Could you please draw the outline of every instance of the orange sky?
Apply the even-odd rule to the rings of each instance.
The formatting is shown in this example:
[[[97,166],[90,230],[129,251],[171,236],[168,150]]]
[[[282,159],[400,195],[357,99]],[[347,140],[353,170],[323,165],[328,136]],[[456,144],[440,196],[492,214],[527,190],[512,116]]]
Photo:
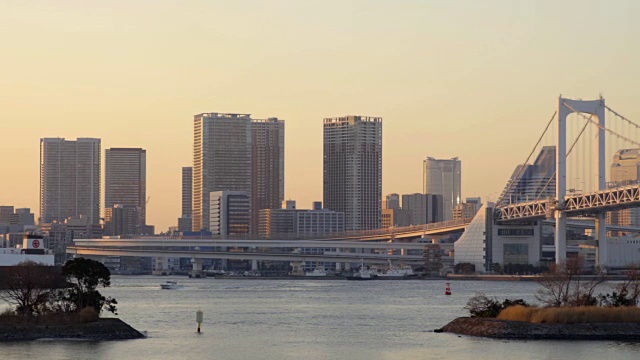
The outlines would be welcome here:
[[[101,137],[103,147],[141,147],[147,149],[148,222],[161,230],[176,224],[180,211],[180,167],[192,164],[192,115],[204,112],[250,112],[255,118],[278,117],[286,120],[286,198],[297,199],[300,208],[322,198],[322,118],[350,114],[383,116],[383,193],[421,192],[421,165],[426,156],[445,158],[457,156],[462,160],[463,196],[497,197],[515,166],[525,159],[554,110],[557,96],[594,98],[603,93],[610,105],[632,119],[640,119],[640,108],[635,91],[640,75],[639,24],[633,14],[639,14],[640,2],[627,1],[507,1],[147,1],[8,1],[0,3],[0,156],[3,172],[0,181],[0,204],[30,207],[38,214],[38,154],[40,137]]]

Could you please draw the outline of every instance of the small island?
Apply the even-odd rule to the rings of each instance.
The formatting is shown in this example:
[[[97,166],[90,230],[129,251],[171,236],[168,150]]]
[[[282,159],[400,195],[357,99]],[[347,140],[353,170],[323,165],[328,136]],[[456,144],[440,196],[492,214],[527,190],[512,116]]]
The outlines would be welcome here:
[[[638,305],[640,294],[640,272],[635,268],[627,271],[627,279],[619,283],[611,294],[595,294],[596,288],[606,280],[606,273],[598,271],[594,274],[584,275],[582,259],[574,258],[554,266],[537,281],[542,287],[536,292],[536,299],[542,302],[543,307],[531,306],[521,299],[500,301],[482,294],[477,294],[468,301],[466,307],[472,316],[457,318],[435,332],[503,339],[551,340],[597,340],[640,341],[640,309]]]
[[[24,262],[14,266],[2,268],[0,276],[0,298],[11,306],[0,313],[0,342],[45,339],[119,340],[144,338],[144,335],[118,318],[100,318],[101,312],[106,311],[117,315],[116,299],[105,297],[97,290],[98,286],[105,287],[110,286],[110,271],[101,263],[91,259],[77,258],[67,262],[63,267],[53,267],[31,262]]]

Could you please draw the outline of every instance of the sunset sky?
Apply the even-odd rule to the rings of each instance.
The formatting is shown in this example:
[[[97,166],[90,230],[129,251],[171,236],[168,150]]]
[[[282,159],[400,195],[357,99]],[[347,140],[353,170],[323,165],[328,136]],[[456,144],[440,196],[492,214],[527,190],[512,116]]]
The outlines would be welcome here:
[[[161,1],[157,0],[95,1],[0,1],[0,160],[0,204],[30,208],[39,215],[39,139],[43,137],[101,137],[103,147],[141,147],[147,150],[147,222],[162,231],[176,224],[180,213],[181,167],[193,164],[193,115],[204,112],[250,113],[255,118],[277,117],[286,120],[286,198],[298,200],[298,208],[308,208],[313,200],[322,200],[322,118],[352,114],[383,117],[383,194],[420,192],[422,188],[422,161],[425,157],[448,158],[457,156],[462,160],[463,196],[497,197],[517,163],[523,162],[555,109],[557,96],[588,99],[603,95],[610,106],[640,123],[640,38],[640,1],[299,1]]]

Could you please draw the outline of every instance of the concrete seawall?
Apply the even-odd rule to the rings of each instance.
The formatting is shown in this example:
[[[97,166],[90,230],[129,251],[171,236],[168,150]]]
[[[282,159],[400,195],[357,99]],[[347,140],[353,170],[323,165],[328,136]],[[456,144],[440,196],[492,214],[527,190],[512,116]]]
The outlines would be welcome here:
[[[94,322],[82,324],[68,325],[4,325],[0,324],[0,342],[17,341],[25,341],[41,339],[72,339],[95,340],[120,340],[144,338],[144,335],[121,320],[116,318],[104,318]]]

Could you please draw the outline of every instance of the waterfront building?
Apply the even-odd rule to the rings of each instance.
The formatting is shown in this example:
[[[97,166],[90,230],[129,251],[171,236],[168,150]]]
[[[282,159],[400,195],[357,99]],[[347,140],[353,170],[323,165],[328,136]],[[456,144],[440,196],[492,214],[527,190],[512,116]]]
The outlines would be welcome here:
[[[637,183],[640,175],[640,149],[620,149],[615,153],[610,169],[610,181],[609,186],[614,187]],[[630,208],[628,209],[618,210],[607,213],[607,219],[609,224],[621,226],[640,227],[640,208]],[[617,231],[613,235],[623,235],[626,233]]]
[[[259,212],[259,235],[266,237],[277,237],[278,235],[287,234],[298,236],[305,236],[324,235],[332,233],[345,231],[345,214],[322,208],[322,202],[313,202],[312,209],[295,209],[295,201],[288,200],[290,207],[283,209],[264,209]]]
[[[194,116],[194,149],[193,182],[192,227],[193,231],[210,230],[210,193],[220,191],[238,191],[245,192],[248,197],[251,192],[251,160],[252,156],[251,137],[251,119],[249,114],[202,113]]]
[[[210,230],[213,235],[218,235],[225,236],[232,235],[249,234],[250,230],[250,198],[248,192],[238,191],[216,191],[210,193]]]
[[[98,224],[100,219],[100,170],[101,162],[100,139],[92,138],[79,138],[74,141],[61,138],[42,138],[40,144],[40,223],[62,222],[69,217],[84,217],[92,224]]]
[[[382,159],[382,117],[351,116],[324,118],[323,155],[323,199],[325,208],[330,210],[345,213],[346,230],[367,230],[380,228],[381,223]]]
[[[454,244],[454,264],[467,263],[474,264],[476,272],[490,272],[494,263],[502,265],[511,264],[526,264],[539,265],[542,259],[542,222],[537,221],[519,224],[495,224],[493,217],[494,203],[486,203],[477,213],[458,240]]]
[[[533,164],[525,164],[517,166],[507,184],[500,197],[502,206],[514,203],[526,202],[555,197],[556,193],[556,182],[555,178],[556,168],[556,146],[544,146],[537,157]]]
[[[413,193],[415,194],[408,194],[402,195],[402,209],[408,211],[410,215],[410,225],[418,225],[443,221],[443,199],[442,195]]]
[[[193,167],[182,167],[182,207],[181,216],[178,220],[178,231],[183,232],[189,232],[193,230],[192,223],[192,215],[193,211],[192,207],[193,189]]]
[[[284,196],[284,138],[285,134],[284,127],[284,121],[277,118],[270,118],[266,119],[251,119],[252,147],[251,179],[252,187],[251,195],[252,223],[252,233],[258,233],[259,221],[259,211],[263,209],[280,209]]]
[[[461,201],[461,161],[456,157],[449,159],[437,159],[429,157],[423,161],[423,194],[441,195],[443,199],[443,221],[450,220],[453,218],[453,210]]]
[[[126,217],[126,222],[132,220],[134,212],[138,223],[134,227],[135,232],[125,234],[128,235],[138,235],[142,234],[142,229],[146,223],[146,150],[139,148],[112,148],[105,151],[105,219],[108,215],[107,212],[115,216],[111,219]],[[120,232],[126,229],[120,226],[116,226],[112,229],[121,229],[115,232],[108,235],[126,235]],[[127,228],[126,233],[132,229]],[[119,212],[117,216],[114,212]]]

